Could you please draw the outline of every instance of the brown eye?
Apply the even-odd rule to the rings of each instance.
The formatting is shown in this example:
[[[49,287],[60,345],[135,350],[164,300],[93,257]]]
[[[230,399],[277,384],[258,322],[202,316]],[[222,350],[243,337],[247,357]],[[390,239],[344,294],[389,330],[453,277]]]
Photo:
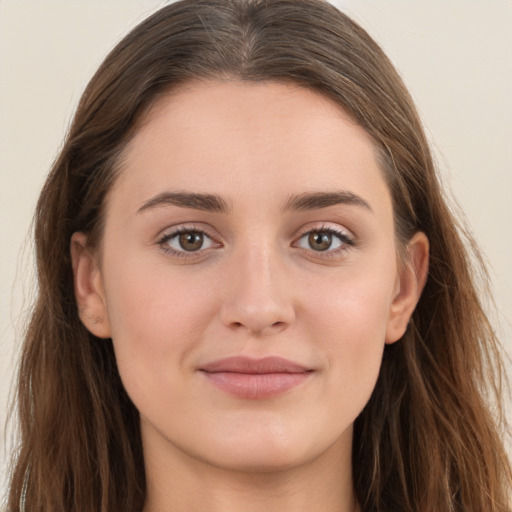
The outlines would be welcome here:
[[[350,247],[354,245],[354,239],[349,233],[342,229],[326,227],[305,232],[293,245],[302,249],[315,252],[327,256],[334,256],[346,250]]]
[[[309,245],[313,250],[318,251],[323,251],[327,250],[331,247],[332,243],[332,233],[319,231],[320,232],[311,232],[308,237],[308,241]]]
[[[204,241],[204,237],[203,233],[197,232],[187,232],[179,234],[179,244],[182,249],[189,252],[193,252],[198,250],[202,248]]]
[[[199,230],[189,229],[179,229],[173,233],[167,234],[159,241],[159,245],[167,252],[176,256],[185,256],[189,253],[193,253],[220,246],[205,233]]]

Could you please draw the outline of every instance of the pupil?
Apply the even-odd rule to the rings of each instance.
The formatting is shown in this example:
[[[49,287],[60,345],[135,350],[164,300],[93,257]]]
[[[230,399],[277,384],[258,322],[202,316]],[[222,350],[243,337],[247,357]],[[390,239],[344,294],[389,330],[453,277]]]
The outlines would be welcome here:
[[[318,232],[309,234],[309,243],[312,248],[317,251],[324,251],[330,248],[332,241],[332,236],[330,233],[322,232]]]
[[[196,251],[200,249],[203,243],[203,237],[202,233],[194,232],[190,233],[182,233],[179,238],[179,242],[181,247],[185,250],[190,251]]]

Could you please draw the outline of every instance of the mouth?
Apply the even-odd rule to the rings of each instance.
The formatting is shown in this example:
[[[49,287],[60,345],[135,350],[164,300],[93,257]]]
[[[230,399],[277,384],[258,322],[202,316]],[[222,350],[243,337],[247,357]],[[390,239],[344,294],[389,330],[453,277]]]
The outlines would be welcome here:
[[[238,398],[255,400],[269,398],[282,394],[300,385],[313,374],[313,370],[292,361],[278,357],[269,357],[261,359],[255,359],[247,357],[235,356],[208,363],[199,369],[205,376],[209,382],[219,389]]]

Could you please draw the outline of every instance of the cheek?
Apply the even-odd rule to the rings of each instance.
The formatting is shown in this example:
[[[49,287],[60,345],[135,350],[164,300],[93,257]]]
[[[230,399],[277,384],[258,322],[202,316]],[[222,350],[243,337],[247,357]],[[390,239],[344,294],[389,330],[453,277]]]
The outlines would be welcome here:
[[[134,401],[144,400],[156,392],[151,389],[151,382],[159,382],[168,389],[173,389],[179,379],[181,367],[186,363],[187,355],[200,343],[201,335],[215,313],[214,303],[204,286],[193,285],[180,272],[169,275],[169,269],[138,265],[117,265],[111,267],[106,288],[108,311],[117,363],[122,380],[129,394]],[[140,397],[141,392],[148,397]]]
[[[161,280],[162,273],[147,269],[132,272],[129,279],[115,275],[115,271],[111,273],[111,280],[107,292],[109,311],[109,317],[112,323],[113,337],[133,340],[148,344],[156,343],[164,337],[168,338],[180,329],[181,324],[187,325],[187,330],[194,330],[194,325],[200,321],[197,312],[204,312],[204,298],[198,293],[194,293],[194,288],[181,283],[179,276],[171,280]],[[169,330],[169,324],[174,327]]]
[[[312,287],[308,302],[305,306],[305,314],[318,319],[318,326],[323,325],[330,330],[330,334],[324,340],[333,339],[343,340],[342,345],[355,351],[364,350],[367,345],[384,344],[386,324],[389,318],[395,284],[396,269],[393,265],[383,266],[369,271],[364,267],[359,269],[351,268],[344,270],[339,275],[323,280],[314,287]]]
[[[394,276],[388,269],[388,273],[373,276],[368,273],[358,275],[355,271],[341,279],[328,284],[326,290],[317,289],[316,294],[321,297],[311,301],[314,308],[310,310],[311,319],[316,318],[320,320],[316,325],[311,321],[310,332],[320,350],[326,355],[330,381],[326,392],[332,390],[335,394],[341,390],[347,401],[345,405],[353,409],[356,416],[370,397],[379,374],[385,342],[386,327],[389,317],[394,280],[383,276]]]

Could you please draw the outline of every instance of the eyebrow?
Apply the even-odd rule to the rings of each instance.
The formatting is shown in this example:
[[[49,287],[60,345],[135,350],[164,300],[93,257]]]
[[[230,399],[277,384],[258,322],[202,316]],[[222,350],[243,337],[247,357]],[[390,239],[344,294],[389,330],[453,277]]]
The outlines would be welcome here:
[[[137,213],[163,206],[170,205],[203,211],[219,213],[229,213],[231,209],[226,201],[221,197],[217,195],[188,192],[164,192],[148,200],[138,209]],[[344,204],[362,207],[372,212],[371,207],[363,198],[349,191],[341,190],[343,191],[325,192],[310,192],[292,196],[284,204],[283,211],[304,211],[324,208],[339,204]]]
[[[227,203],[219,196],[210,194],[206,194],[187,192],[164,192],[148,200],[138,209],[138,213],[155,208],[167,205],[171,205],[186,208],[204,211],[220,213],[228,213],[230,209]]]
[[[349,191],[341,190],[342,191],[326,192],[314,192],[306,193],[290,197],[286,202],[283,209],[285,211],[301,211],[325,208],[339,204],[343,204],[362,207],[370,211],[373,211],[368,202],[361,197]]]

